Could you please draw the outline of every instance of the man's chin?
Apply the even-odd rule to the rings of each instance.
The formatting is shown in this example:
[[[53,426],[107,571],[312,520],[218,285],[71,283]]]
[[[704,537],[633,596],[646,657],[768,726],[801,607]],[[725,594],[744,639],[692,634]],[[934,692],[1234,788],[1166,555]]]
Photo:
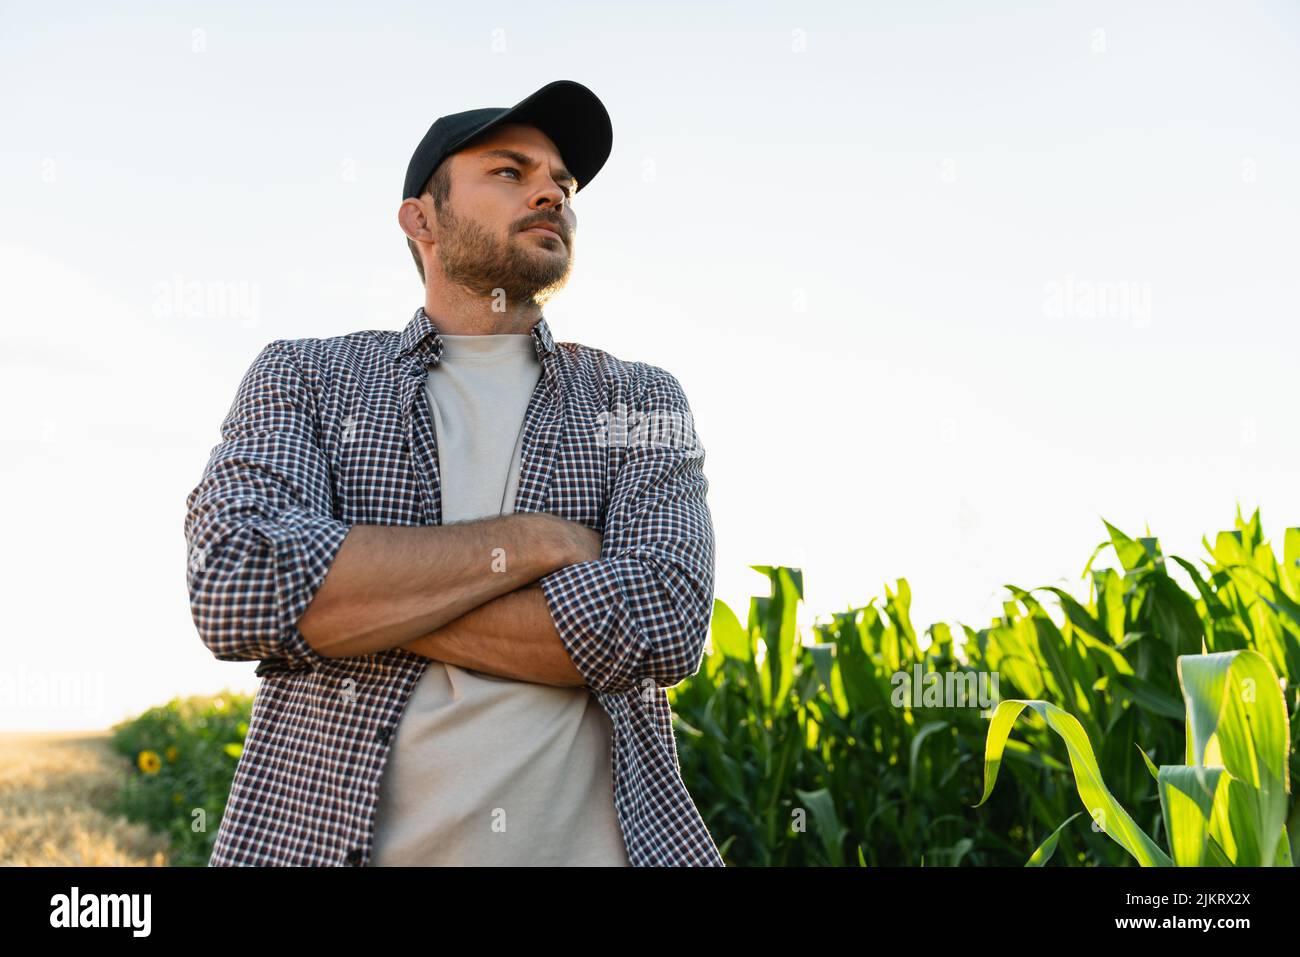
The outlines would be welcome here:
[[[497,288],[507,289],[507,296],[512,301],[533,301],[553,295],[566,285],[568,280],[568,273],[560,274],[541,275],[534,273],[523,275],[515,274],[512,282],[500,276],[496,279]]]
[[[533,233],[519,233],[519,240],[522,245],[535,249],[539,249],[553,253],[567,254],[567,245],[556,235],[546,236]]]

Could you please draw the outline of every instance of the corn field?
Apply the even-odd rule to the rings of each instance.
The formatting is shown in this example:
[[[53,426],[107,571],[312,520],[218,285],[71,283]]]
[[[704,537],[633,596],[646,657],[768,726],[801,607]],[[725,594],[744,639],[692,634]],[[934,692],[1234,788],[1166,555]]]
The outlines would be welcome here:
[[[1300,812],[1291,790],[1298,716],[1296,679],[1300,672],[1300,528],[1285,529],[1281,562],[1264,539],[1258,510],[1246,521],[1238,510],[1235,530],[1219,533],[1199,563],[1163,554],[1156,537],[1130,537],[1112,525],[1083,569],[1090,593],[1085,603],[1059,587],[1008,588],[1003,614],[982,629],[935,623],[919,638],[910,617],[911,591],[905,578],[866,606],[835,614],[805,640],[795,624],[804,584],[798,568],[750,566],[769,577],[771,594],[751,600],[746,624],[722,601],[715,602],[709,651],[698,673],[671,690],[682,776],[730,865],[1115,866],[1292,866]],[[1114,556],[1115,566],[1095,567],[1103,551]]]

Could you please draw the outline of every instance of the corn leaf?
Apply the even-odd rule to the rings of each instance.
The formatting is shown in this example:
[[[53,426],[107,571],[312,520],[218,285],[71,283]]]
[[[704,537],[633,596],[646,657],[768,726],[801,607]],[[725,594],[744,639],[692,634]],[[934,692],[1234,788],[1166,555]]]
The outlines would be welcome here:
[[[1172,866],[1172,861],[1138,826],[1105,786],[1091,744],[1078,719],[1049,702],[1017,699],[1008,699],[998,705],[990,722],[985,753],[985,789],[981,800],[974,807],[982,805],[992,793],[1006,740],[1017,717],[1027,707],[1033,709],[1066,744],[1079,795],[1097,827],[1109,836],[1143,866]]]
[[[1045,841],[1037,848],[1026,862],[1025,867],[1041,867],[1053,856],[1059,841],[1059,835],[1063,829],[1083,812],[1076,812],[1059,825]]]

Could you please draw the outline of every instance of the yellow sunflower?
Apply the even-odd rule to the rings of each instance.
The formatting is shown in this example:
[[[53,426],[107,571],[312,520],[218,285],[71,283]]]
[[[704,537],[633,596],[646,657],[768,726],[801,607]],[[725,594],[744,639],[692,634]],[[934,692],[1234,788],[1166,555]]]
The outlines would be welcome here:
[[[175,762],[179,754],[179,750],[175,745],[167,747],[165,752],[168,762]]]
[[[137,763],[141,771],[147,774],[152,774],[157,773],[161,766],[161,761],[158,754],[151,750],[145,750],[140,752]]]

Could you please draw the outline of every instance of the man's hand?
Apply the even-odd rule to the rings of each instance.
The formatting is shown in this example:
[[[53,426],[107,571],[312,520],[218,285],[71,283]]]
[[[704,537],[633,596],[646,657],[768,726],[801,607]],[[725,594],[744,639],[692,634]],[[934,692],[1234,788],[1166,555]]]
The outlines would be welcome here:
[[[563,565],[577,564],[600,559],[603,544],[603,535],[578,522],[571,521],[550,513],[536,513],[539,517],[543,517],[554,525],[551,534],[552,540],[556,541],[563,555],[568,556]]]

